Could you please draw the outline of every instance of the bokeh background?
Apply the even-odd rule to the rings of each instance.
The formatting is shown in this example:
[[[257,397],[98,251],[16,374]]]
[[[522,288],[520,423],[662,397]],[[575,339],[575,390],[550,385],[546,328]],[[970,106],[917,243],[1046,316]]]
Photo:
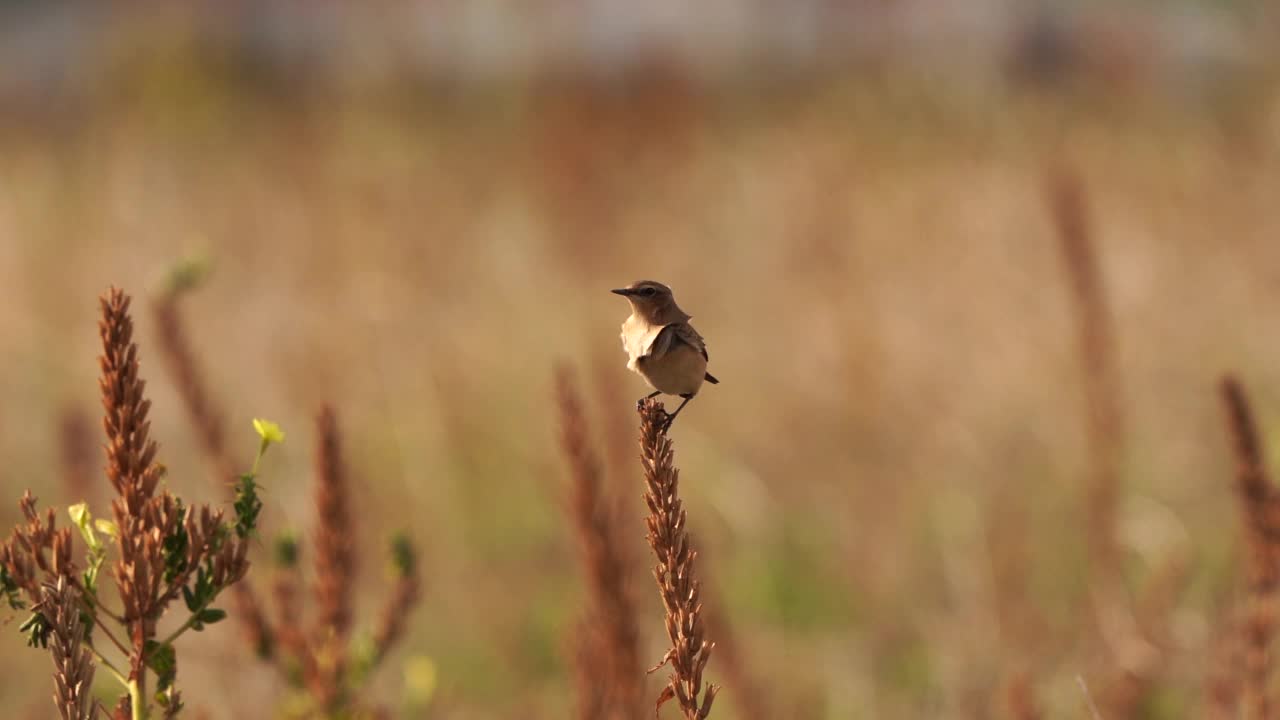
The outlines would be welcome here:
[[[624,3],[616,1],[130,4],[118,6],[9,0],[0,4],[0,482],[4,526],[17,520],[16,497],[28,486],[46,503],[68,503],[60,439],[76,416],[96,427],[96,296],[112,283],[137,296],[139,337],[169,484],[189,496],[216,499],[206,463],[158,352],[149,304],[177,263],[203,257],[212,273],[182,304],[202,367],[246,464],[256,445],[250,417],[277,419],[289,435],[264,464],[267,506],[261,566],[275,531],[311,532],[312,415],[325,401],[337,407],[346,438],[362,559],[357,579],[365,627],[386,590],[384,544],[401,527],[420,547],[426,594],[394,659],[377,674],[371,694],[399,718],[560,718],[574,706],[569,640],[582,611],[582,576],[566,511],[568,479],[557,445],[553,366],[573,363],[617,491],[634,501],[636,558],[644,558],[639,478],[625,442],[642,382],[626,373],[616,333],[627,307],[607,290],[644,277],[667,281],[709,342],[712,371],[722,379],[688,408],[673,431],[688,509],[715,601],[775,718],[1004,717],[1027,696],[1050,717],[1085,717],[1089,692],[1121,674],[1090,608],[1087,412],[1071,290],[1046,190],[1061,172],[1079,182],[1111,311],[1124,444],[1118,523],[1126,577],[1135,595],[1174,558],[1184,569],[1158,616],[1159,664],[1133,715],[1182,718],[1206,710],[1219,645],[1242,586],[1233,466],[1214,388],[1222,371],[1237,370],[1253,393],[1267,437],[1280,440],[1280,14],[1265,2],[754,1]],[[185,642],[180,676],[189,706],[209,718],[270,717],[287,701],[276,674],[254,663],[230,622]],[[51,717],[47,657],[25,648],[11,618],[0,657],[0,703],[16,716]],[[645,559],[635,566],[645,649],[657,661],[665,638]],[[712,717],[761,718],[727,686]]]

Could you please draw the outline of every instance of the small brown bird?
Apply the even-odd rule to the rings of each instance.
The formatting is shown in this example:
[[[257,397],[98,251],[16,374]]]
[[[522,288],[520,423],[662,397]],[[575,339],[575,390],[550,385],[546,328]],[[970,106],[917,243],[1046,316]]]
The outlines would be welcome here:
[[[704,381],[717,385],[718,379],[706,372],[708,354],[703,339],[688,322],[692,318],[677,306],[670,288],[658,282],[645,280],[611,291],[628,299],[633,312],[622,325],[621,340],[629,357],[628,368],[640,374],[655,391],[638,402],[663,394],[682,396],[683,401],[668,419],[665,427],[669,428],[677,415],[698,392]]]

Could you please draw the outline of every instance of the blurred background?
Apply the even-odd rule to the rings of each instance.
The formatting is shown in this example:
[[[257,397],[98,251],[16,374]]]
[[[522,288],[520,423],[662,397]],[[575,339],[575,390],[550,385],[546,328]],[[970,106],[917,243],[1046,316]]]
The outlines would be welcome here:
[[[27,486],[47,505],[79,500],[62,480],[67,424],[98,428],[96,297],[112,283],[132,293],[154,425],[171,486],[190,498],[219,499],[158,346],[150,304],[177,263],[202,257],[212,272],[182,304],[202,370],[228,422],[232,452],[247,465],[257,444],[250,417],[278,420],[289,435],[265,460],[264,568],[275,532],[312,533],[313,414],[326,401],[338,408],[352,478],[362,627],[382,603],[388,533],[403,527],[420,549],[425,597],[369,694],[397,718],[563,718],[574,704],[570,643],[584,595],[556,429],[553,367],[573,364],[614,486],[631,508],[644,659],[658,661],[666,642],[641,527],[641,484],[628,440],[643,382],[627,373],[617,334],[628,308],[607,290],[646,277],[668,282],[708,342],[718,386],[706,388],[673,429],[685,500],[713,600],[769,712],[744,704],[745,688],[725,687],[712,718],[853,718],[1086,716],[1089,698],[1128,676],[1091,610],[1089,417],[1072,282],[1054,221],[1054,177],[1079,191],[1113,329],[1110,358],[1122,423],[1115,529],[1124,580],[1155,653],[1127,715],[1170,719],[1206,712],[1242,578],[1233,464],[1214,389],[1221,372],[1237,371],[1253,394],[1267,438],[1280,431],[1280,13],[1274,4],[1239,0],[1116,3],[988,0],[594,1],[97,3],[0,1],[0,447],[3,527],[18,521],[16,499]],[[179,678],[190,710],[209,718],[274,717],[289,696],[228,623],[185,641]],[[52,717],[46,656],[24,648],[11,618],[0,657],[0,703],[25,717]],[[107,483],[96,479],[88,498],[106,513]],[[723,661],[713,658],[707,675],[724,683]]]

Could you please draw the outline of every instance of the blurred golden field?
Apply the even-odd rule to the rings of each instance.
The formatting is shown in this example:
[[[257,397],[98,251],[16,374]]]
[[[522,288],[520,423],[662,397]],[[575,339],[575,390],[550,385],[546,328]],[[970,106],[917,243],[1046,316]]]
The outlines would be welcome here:
[[[778,718],[1006,717],[1010,685],[1025,684],[1046,717],[1089,717],[1082,686],[1103,688],[1119,675],[1090,607],[1087,410],[1072,296],[1047,197],[1049,178],[1068,167],[1083,190],[1114,325],[1124,436],[1118,522],[1125,574],[1135,598],[1173,557],[1187,566],[1156,629],[1161,662],[1136,716],[1168,719],[1202,714],[1228,620],[1244,597],[1240,515],[1216,382],[1233,370],[1249,389],[1273,458],[1280,462],[1280,91],[1270,70],[1219,80],[1194,98],[1085,80],[1044,89],[1000,81],[943,82],[925,73],[873,66],[707,79],[658,62],[609,77],[564,71],[498,81],[415,78],[254,82],[229,62],[177,47],[152,65],[123,56],[73,108],[14,108],[0,116],[0,474],[4,527],[17,523],[16,499],[28,486],[44,505],[74,502],[62,480],[58,430],[68,413],[98,417],[96,297],[112,284],[134,293],[144,374],[169,485],[194,498],[220,500],[158,350],[149,302],[178,262],[206,257],[212,274],[182,307],[237,458],[253,460],[253,416],[278,420],[289,436],[263,463],[264,526],[250,579],[269,564],[271,536],[288,529],[311,533],[312,417],[324,402],[336,407],[345,435],[360,553],[358,625],[376,611],[384,588],[386,538],[403,527],[419,547],[425,594],[393,659],[377,674],[370,694],[402,718],[562,718],[574,707],[569,640],[582,611],[583,580],[566,511],[568,476],[558,449],[553,367],[573,363],[615,488],[634,504],[634,571],[645,660],[660,659],[665,641],[644,540],[632,402],[649,390],[627,371],[616,333],[628,310],[608,289],[650,276],[670,284],[706,339],[719,386],[705,388],[671,430],[701,569],[740,654]],[[269,717],[286,695],[228,622],[185,642],[180,678],[190,711],[210,718]],[[18,717],[50,717],[48,659],[5,632],[0,702]],[[727,684],[712,718],[759,718]],[[726,682],[715,656],[707,676]]]

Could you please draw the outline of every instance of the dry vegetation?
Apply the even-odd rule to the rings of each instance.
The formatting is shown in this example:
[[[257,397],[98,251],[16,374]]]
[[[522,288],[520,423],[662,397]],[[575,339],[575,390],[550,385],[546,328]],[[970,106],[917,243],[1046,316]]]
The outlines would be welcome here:
[[[418,717],[648,717],[662,698],[661,717],[734,717],[1083,717],[1268,717],[1276,604],[1275,493],[1266,476],[1280,396],[1280,261],[1275,87],[1266,80],[1218,102],[951,86],[874,74],[710,85],[663,66],[602,82],[567,77],[471,87],[429,80],[373,86],[262,87],[197,62],[110,77],[101,93],[52,124],[35,109],[0,122],[0,357],[0,472],[8,498],[30,492],[53,506],[114,501],[122,539],[168,533],[184,518],[164,493],[210,499],[210,521],[188,531],[204,539],[234,516],[233,483],[254,451],[247,419],[263,413],[295,432],[264,469],[260,539],[204,543],[183,569],[220,561],[229,622],[178,644],[183,702],[211,718],[369,714]],[[32,718],[81,712],[89,679],[80,627],[71,617],[83,551],[28,501],[2,518],[21,527],[2,557],[26,608],[9,622],[0,703]],[[644,389],[624,372],[610,287],[648,275],[669,281],[706,335],[719,384],[672,428],[684,472],[677,499],[668,439],[649,425],[640,449],[632,406]],[[109,423],[107,475],[95,453],[92,293],[111,284],[154,290],[153,312],[138,317],[150,407],[143,408],[114,296],[104,376],[127,380],[113,397],[160,438],[168,475],[160,484],[153,446]],[[149,640],[169,638],[188,618],[163,615],[185,578],[130,574],[130,563],[166,568],[162,551],[139,540],[103,573],[122,584],[120,674],[146,666]],[[591,363],[592,412],[567,373],[550,392],[551,369],[565,356]],[[206,254],[213,270],[198,293],[182,298],[192,278],[169,268],[188,255]],[[16,629],[38,606],[48,651],[23,650]],[[93,696],[114,707],[121,691],[98,664]],[[396,527],[409,528],[386,573],[379,548]],[[658,593],[646,579],[646,530],[656,556]]]

